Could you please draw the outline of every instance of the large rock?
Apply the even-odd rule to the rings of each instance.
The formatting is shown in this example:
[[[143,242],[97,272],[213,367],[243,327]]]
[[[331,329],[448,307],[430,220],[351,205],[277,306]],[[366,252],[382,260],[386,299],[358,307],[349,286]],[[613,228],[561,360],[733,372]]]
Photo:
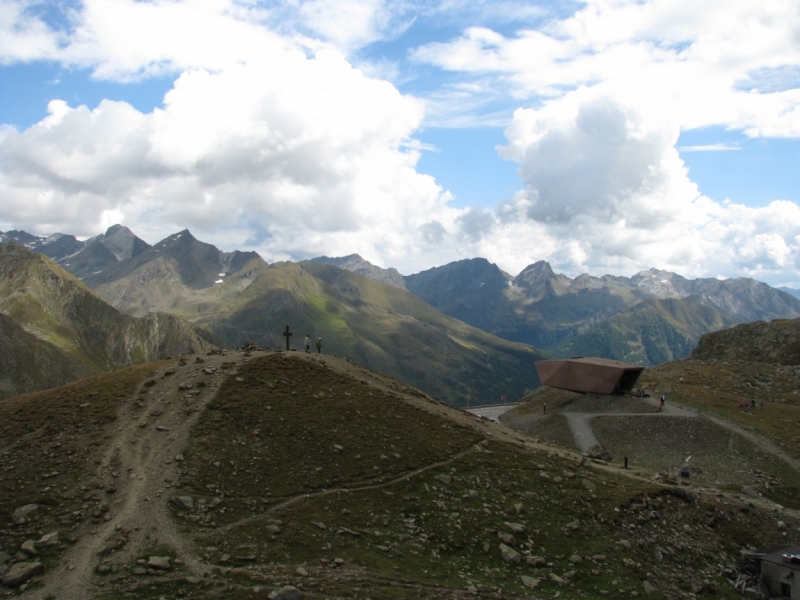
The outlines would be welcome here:
[[[538,587],[540,583],[540,579],[538,578],[523,575],[521,578],[523,584],[527,587],[534,589]]]
[[[59,535],[57,531],[43,535],[39,540],[35,542],[35,548],[40,549],[46,548],[52,546],[59,544]]]
[[[546,558],[539,556],[526,556],[526,563],[532,566],[537,567],[542,567],[546,565]]]
[[[148,559],[147,566],[155,569],[166,570],[170,568],[170,561],[169,557],[161,556],[150,556]]]
[[[509,528],[511,532],[515,534],[519,534],[524,533],[526,529],[525,525],[518,523],[505,522],[505,525]]]
[[[498,536],[501,541],[505,544],[510,546],[516,543],[515,537],[511,534],[503,531],[498,531]]]
[[[42,564],[38,562],[19,562],[10,567],[5,574],[2,581],[3,585],[11,587],[15,587],[23,583],[36,574],[41,573],[44,569]]]
[[[27,504],[15,510],[12,516],[14,523],[18,525],[24,524],[28,515],[38,509],[38,504]]]
[[[300,600],[303,596],[302,592],[294,586],[287,585],[270,593],[268,597],[271,600]]]
[[[609,452],[600,445],[594,445],[587,450],[587,454],[590,458],[595,459],[607,461],[611,461],[612,458]]]
[[[522,558],[520,554],[505,544],[501,543],[499,547],[501,555],[505,562],[509,565],[518,565]]]
[[[25,540],[20,547],[21,551],[31,556],[37,555],[39,553],[36,549],[34,540]]]
[[[192,510],[194,507],[194,502],[192,496],[177,496],[172,498],[172,502],[177,506],[183,509],[188,510]]]

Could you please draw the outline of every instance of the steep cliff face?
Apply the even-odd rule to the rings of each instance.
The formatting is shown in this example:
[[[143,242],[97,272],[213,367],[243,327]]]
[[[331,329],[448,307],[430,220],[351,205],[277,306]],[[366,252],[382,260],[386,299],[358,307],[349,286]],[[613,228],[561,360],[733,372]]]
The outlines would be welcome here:
[[[0,395],[5,396],[59,384],[123,366],[154,360],[169,355],[202,352],[215,345],[213,336],[174,316],[157,313],[142,319],[123,314],[108,304],[73,276],[41,254],[35,254],[20,245],[0,243],[0,313],[2,317],[3,355],[17,365],[0,381]]]
[[[702,360],[716,359],[721,360],[734,360],[791,365],[800,365],[800,319],[742,324],[726,330],[705,334],[700,340],[696,349],[692,351],[690,358]]]

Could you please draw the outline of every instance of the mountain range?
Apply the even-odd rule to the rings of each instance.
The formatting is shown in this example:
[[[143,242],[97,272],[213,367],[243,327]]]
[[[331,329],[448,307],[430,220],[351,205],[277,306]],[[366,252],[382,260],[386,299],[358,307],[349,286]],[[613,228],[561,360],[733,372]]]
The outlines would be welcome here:
[[[791,295],[749,278],[690,280],[674,273],[653,269],[640,272],[630,278],[607,275],[596,278],[585,273],[573,279],[554,272],[548,263],[540,261],[527,267],[514,278],[483,258],[459,261],[405,277],[406,288],[446,313],[503,338],[533,345],[559,357],[592,355],[650,365],[685,357],[704,333],[736,324],[762,320],[800,317],[800,301]]]
[[[167,311],[176,319],[207,331],[229,347],[238,347],[249,341],[275,349],[285,345],[282,333],[288,324],[293,330],[292,348],[300,348],[307,333],[315,341],[321,337],[325,353],[334,353],[374,369],[391,374],[453,404],[475,404],[500,400],[500,396],[517,397],[540,384],[532,362],[546,356],[530,346],[501,339],[447,316],[405,290],[333,266],[313,262],[268,264],[255,253],[223,252],[194,238],[189,231],[180,232],[137,254],[112,263],[104,269],[86,276],[83,281],[115,308],[142,320],[155,311]],[[86,251],[89,246],[60,259],[67,269],[74,265],[73,258]],[[26,251],[18,245],[5,244],[19,252]]]
[[[502,396],[517,396],[540,385],[532,363],[537,358],[592,355],[649,365],[686,357],[704,333],[752,321],[800,317],[800,299],[749,278],[688,280],[674,273],[650,269],[630,277],[582,275],[572,278],[554,272],[548,263],[540,260],[513,277],[483,258],[463,260],[404,277],[395,270],[376,267],[358,255],[269,264],[254,252],[224,252],[195,238],[187,229],[150,246],[127,228],[116,224],[103,234],[84,241],[63,233],[41,238],[19,230],[0,234],[0,243],[14,242],[51,258],[117,310],[143,320],[153,313],[170,313],[182,326],[200,328],[205,338],[235,348],[248,341],[278,349],[286,343],[281,333],[288,324],[293,330],[292,347],[301,348],[303,337],[322,338],[323,349],[399,378],[412,385],[455,404],[488,403]],[[59,337],[33,328],[1,305],[5,336],[14,340],[19,353]],[[129,356],[90,361],[96,368],[112,368],[131,360]],[[43,358],[52,354],[51,346],[34,354]]]

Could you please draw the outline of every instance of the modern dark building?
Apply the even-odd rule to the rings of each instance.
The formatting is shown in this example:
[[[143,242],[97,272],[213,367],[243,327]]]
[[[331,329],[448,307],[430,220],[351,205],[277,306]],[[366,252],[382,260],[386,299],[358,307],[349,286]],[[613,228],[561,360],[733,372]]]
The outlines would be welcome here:
[[[535,366],[543,385],[576,392],[609,394],[627,392],[631,392],[645,367],[609,359],[586,357],[579,357],[562,360],[536,361]]]

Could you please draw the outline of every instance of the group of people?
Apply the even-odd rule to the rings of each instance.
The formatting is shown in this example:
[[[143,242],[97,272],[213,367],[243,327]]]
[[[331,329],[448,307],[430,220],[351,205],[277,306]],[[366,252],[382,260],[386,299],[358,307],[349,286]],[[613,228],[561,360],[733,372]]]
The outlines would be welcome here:
[[[304,341],[306,352],[311,352],[311,338],[310,334],[307,334]],[[318,337],[315,345],[318,353],[321,353],[322,342],[322,338]]]
[[[738,407],[741,408],[750,408],[751,410],[755,410],[757,405],[755,400],[751,400],[750,402],[744,401],[746,402],[739,402]],[[760,404],[761,411],[762,409],[763,411],[765,402],[761,399]]]

